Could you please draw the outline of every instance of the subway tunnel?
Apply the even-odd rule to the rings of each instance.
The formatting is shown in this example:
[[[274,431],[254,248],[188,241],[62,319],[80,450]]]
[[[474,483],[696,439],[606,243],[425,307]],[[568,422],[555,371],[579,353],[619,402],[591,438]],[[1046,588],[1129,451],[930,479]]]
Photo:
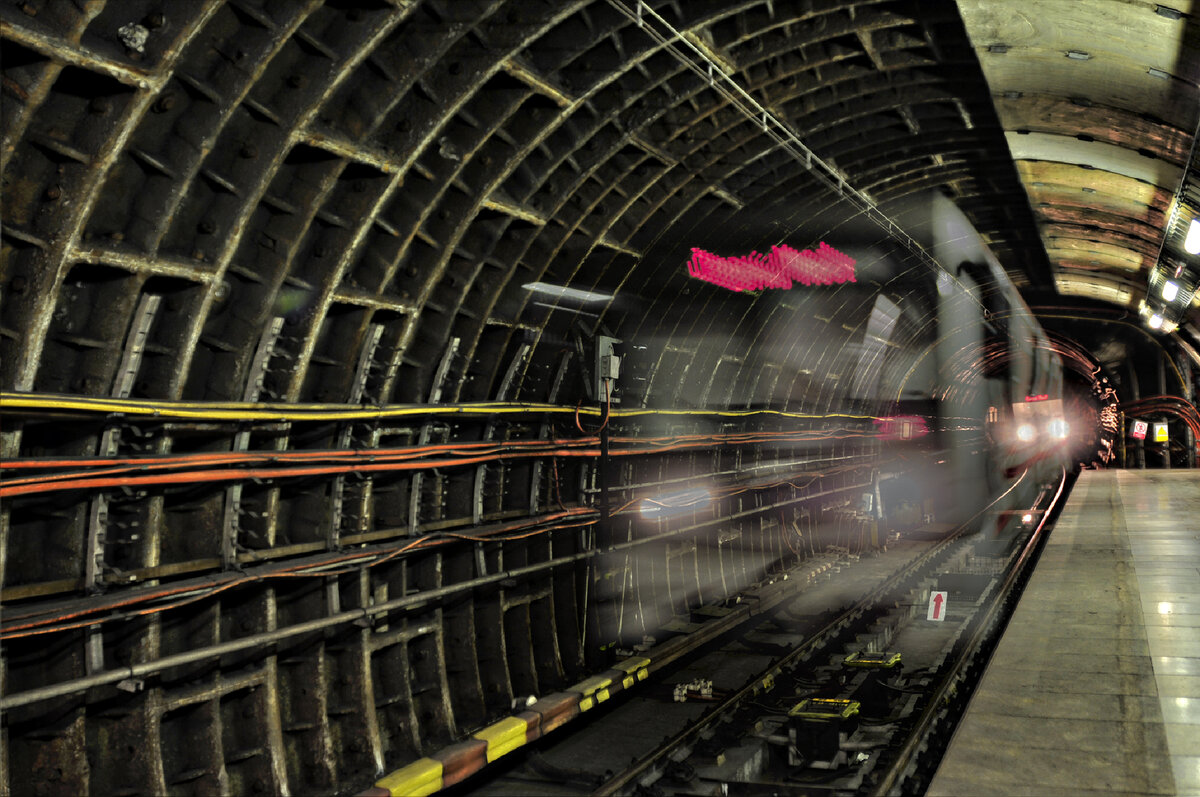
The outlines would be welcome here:
[[[454,785],[441,750],[474,757],[461,779],[536,740],[515,717],[555,695],[575,695],[545,734],[571,735],[596,710],[736,629],[753,601],[788,600],[810,577],[950,528],[1014,535],[1056,474],[1107,468],[1196,467],[1200,278],[1200,5],[1114,0],[2,0],[2,103],[0,607],[0,795],[358,793],[391,773],[438,760],[437,787]],[[517,722],[520,742],[497,742]]]

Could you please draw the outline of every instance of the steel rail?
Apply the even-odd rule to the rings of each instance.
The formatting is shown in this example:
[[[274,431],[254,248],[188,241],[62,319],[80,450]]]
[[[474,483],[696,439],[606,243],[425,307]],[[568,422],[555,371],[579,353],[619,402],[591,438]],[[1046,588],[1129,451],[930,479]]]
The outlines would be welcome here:
[[[1005,579],[981,618],[976,622],[974,632],[955,660],[954,664],[934,690],[903,744],[895,754],[882,778],[875,784],[870,793],[875,797],[886,797],[896,787],[924,742],[927,733],[946,703],[966,667],[975,657],[984,639],[990,631],[997,614],[1009,599],[1020,576],[1025,570],[1031,558],[1042,542],[1045,528],[1066,486],[1067,476],[1064,468],[1056,495],[1016,560],[1009,569]]]
[[[734,710],[745,700],[754,696],[764,680],[779,674],[785,668],[794,662],[804,659],[828,642],[827,637],[847,626],[864,613],[880,598],[907,580],[958,541],[972,528],[973,522],[1015,489],[1029,475],[1026,470],[1016,482],[982,509],[951,532],[942,541],[899,569],[889,578],[877,586],[851,607],[827,623],[810,637],[712,708],[703,716],[593,792],[593,797],[607,797],[614,795],[654,767],[662,760],[683,747]]]

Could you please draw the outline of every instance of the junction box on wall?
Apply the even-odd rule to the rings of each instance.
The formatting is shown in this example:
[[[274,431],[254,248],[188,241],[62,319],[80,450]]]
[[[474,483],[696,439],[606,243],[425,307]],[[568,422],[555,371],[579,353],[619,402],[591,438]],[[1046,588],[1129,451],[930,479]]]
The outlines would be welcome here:
[[[619,403],[618,399],[614,398],[615,383],[620,374],[621,357],[615,353],[615,345],[623,341],[606,335],[597,335],[595,339],[595,356],[594,371],[596,375],[595,388],[596,400],[601,403],[608,401],[612,403]]]

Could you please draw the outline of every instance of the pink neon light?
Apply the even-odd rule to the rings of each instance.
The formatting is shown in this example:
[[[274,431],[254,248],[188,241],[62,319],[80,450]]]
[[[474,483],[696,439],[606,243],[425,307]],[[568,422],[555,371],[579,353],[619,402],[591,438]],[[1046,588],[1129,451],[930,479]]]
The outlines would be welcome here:
[[[787,290],[796,282],[805,285],[831,285],[857,281],[854,270],[855,260],[822,242],[816,250],[798,251],[786,245],[773,247],[768,255],[752,251],[751,255],[723,257],[693,247],[688,269],[691,276],[734,291],[750,291],[772,288]]]

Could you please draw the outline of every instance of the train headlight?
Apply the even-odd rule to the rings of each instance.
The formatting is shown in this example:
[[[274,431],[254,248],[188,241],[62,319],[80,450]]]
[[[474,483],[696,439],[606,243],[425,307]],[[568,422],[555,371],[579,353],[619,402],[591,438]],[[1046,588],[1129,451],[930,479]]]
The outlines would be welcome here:
[[[1051,437],[1057,439],[1066,439],[1069,433],[1069,426],[1065,420],[1061,419],[1055,419],[1050,422],[1048,430]]]
[[[1036,428],[1031,424],[1026,423],[1019,425],[1016,431],[1016,435],[1019,440],[1023,442],[1030,442],[1034,440],[1036,436]]]

